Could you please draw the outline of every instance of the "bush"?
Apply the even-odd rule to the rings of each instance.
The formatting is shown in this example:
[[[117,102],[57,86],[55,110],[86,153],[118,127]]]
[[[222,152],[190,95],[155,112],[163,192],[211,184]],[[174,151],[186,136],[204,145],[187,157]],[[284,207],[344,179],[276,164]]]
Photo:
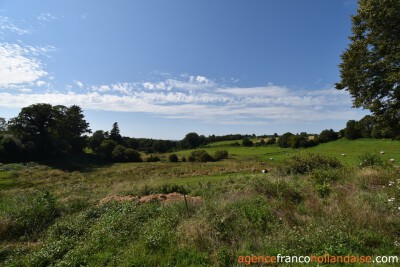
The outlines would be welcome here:
[[[224,150],[219,150],[221,151],[216,151],[214,155],[214,159],[218,161],[219,160],[228,158],[229,154],[228,151]]]
[[[191,154],[188,159],[191,162],[196,162],[194,161],[201,162],[205,162],[214,161],[213,157],[210,155],[204,150],[194,150],[196,151],[192,151]]]
[[[116,147],[117,145],[117,143],[115,141],[111,140],[104,140],[98,148],[97,147],[96,154],[99,155],[101,158],[106,159],[112,159],[112,153]]]
[[[169,161],[172,162],[178,162],[178,160],[179,160],[177,155],[175,154],[170,154],[169,157]]]
[[[147,162],[158,162],[162,160],[157,156],[149,155],[151,156],[147,158],[146,161]]]
[[[266,143],[268,145],[272,145],[276,143],[276,138],[274,137],[270,138],[269,138]]]
[[[253,143],[250,139],[246,138],[242,140],[242,145],[246,147],[250,147],[253,146]]]
[[[364,153],[358,157],[360,164],[358,164],[362,167],[372,167],[383,166],[384,164],[383,160],[382,159],[378,154],[374,154],[369,152],[366,152]]]
[[[306,153],[300,153],[285,159],[283,167],[280,168],[284,173],[303,174],[309,173],[314,170],[318,169],[339,168],[343,165],[335,158],[324,156],[318,154]]]
[[[125,151],[125,155],[128,162],[141,162],[142,160],[141,156],[139,152],[133,149],[129,148],[128,147]]]
[[[126,161],[126,157],[125,152],[126,148],[125,147],[121,145],[117,145],[112,152],[112,156],[113,160],[118,162],[122,162]]]

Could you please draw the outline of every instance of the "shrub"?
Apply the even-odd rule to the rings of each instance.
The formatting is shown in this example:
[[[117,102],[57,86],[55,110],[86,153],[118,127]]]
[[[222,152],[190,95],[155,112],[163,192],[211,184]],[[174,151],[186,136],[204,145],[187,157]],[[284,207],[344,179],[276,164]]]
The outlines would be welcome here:
[[[128,147],[125,151],[125,155],[128,162],[141,162],[142,160],[141,156],[139,152],[133,149],[129,148]]]
[[[177,155],[175,154],[170,154],[169,157],[169,161],[172,162],[178,162],[178,160],[179,160]]]
[[[272,145],[276,143],[276,138],[274,137],[270,138],[269,138],[266,143],[268,145]]]
[[[221,151],[216,151],[214,155],[214,159],[218,161],[219,160],[228,158],[229,154],[228,151],[224,150],[219,150]]]
[[[182,158],[182,162],[186,162],[187,161],[186,157],[183,156]]]
[[[151,156],[147,158],[146,161],[147,162],[158,162],[162,160],[157,156],[149,155]]]
[[[250,147],[253,146],[253,143],[250,139],[246,138],[242,140],[242,145],[246,147]]]
[[[191,154],[188,159],[191,162],[197,161],[198,162],[205,162],[214,161],[213,157],[210,155],[204,150],[194,150],[196,151],[192,151]]]
[[[117,145],[112,152],[112,157],[114,161],[121,162],[126,161],[126,157],[125,152],[126,148],[125,147],[121,145]]]
[[[338,168],[342,166],[340,162],[335,158],[324,156],[318,154],[306,153],[300,153],[285,159],[283,167],[281,167],[281,170],[286,173],[301,174],[305,174],[317,169]]]
[[[98,154],[101,158],[106,159],[111,159],[112,157],[112,153],[116,147],[117,145],[117,143],[115,141],[111,140],[104,140],[98,148],[97,147],[96,154]]]
[[[358,164],[362,167],[372,167],[383,166],[384,164],[384,163],[382,159],[378,154],[374,154],[369,152],[366,152],[364,153],[358,157],[360,164]]]

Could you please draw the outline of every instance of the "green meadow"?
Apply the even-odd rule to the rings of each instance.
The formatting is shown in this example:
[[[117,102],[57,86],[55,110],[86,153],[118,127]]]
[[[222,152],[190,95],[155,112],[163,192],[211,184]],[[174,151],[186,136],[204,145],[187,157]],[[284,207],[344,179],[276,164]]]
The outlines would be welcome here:
[[[231,146],[231,142],[217,142],[202,148],[212,155],[219,150],[227,150],[230,158],[215,162],[181,162],[182,156],[188,157],[192,150],[178,151],[179,163],[168,162],[168,154],[159,154],[160,162],[100,164],[90,159],[90,154],[81,158],[33,163],[0,165],[0,265],[5,266],[247,266],[238,262],[238,256],[255,255],[371,255],[400,255],[400,177],[397,164],[400,160],[400,141],[361,139],[353,141],[340,140],[305,149],[280,148],[276,146],[254,147]],[[379,266],[396,266],[388,263]]]

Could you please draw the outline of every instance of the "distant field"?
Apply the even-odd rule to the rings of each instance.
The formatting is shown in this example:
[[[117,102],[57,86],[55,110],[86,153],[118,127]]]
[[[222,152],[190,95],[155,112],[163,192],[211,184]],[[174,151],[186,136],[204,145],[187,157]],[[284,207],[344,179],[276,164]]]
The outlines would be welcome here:
[[[342,139],[332,142],[321,144],[315,147],[309,148],[294,149],[288,148],[280,148],[275,145],[263,147],[242,147],[228,146],[236,141],[241,144],[241,140],[233,141],[216,142],[208,145],[204,148],[201,148],[213,155],[217,150],[227,150],[231,157],[238,159],[252,159],[280,163],[289,155],[302,151],[324,155],[338,158],[343,164],[349,165],[359,163],[359,156],[366,152],[375,153],[379,154],[380,150],[386,153],[380,156],[385,160],[395,159],[395,162],[400,162],[400,141],[370,139],[363,139],[353,140]],[[182,156],[189,156],[192,150],[182,151],[176,154]],[[342,154],[346,154],[346,156],[342,156]]]

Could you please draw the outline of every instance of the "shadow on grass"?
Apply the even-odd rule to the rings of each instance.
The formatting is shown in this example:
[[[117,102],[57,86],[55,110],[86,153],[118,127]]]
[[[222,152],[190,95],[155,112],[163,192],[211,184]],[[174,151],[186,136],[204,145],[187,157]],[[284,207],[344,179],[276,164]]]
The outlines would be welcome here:
[[[46,166],[64,171],[72,172],[73,171],[88,172],[96,168],[109,166],[114,163],[112,162],[100,159],[91,154],[80,154],[78,155],[72,155],[64,158],[46,159],[37,161],[37,163]]]

